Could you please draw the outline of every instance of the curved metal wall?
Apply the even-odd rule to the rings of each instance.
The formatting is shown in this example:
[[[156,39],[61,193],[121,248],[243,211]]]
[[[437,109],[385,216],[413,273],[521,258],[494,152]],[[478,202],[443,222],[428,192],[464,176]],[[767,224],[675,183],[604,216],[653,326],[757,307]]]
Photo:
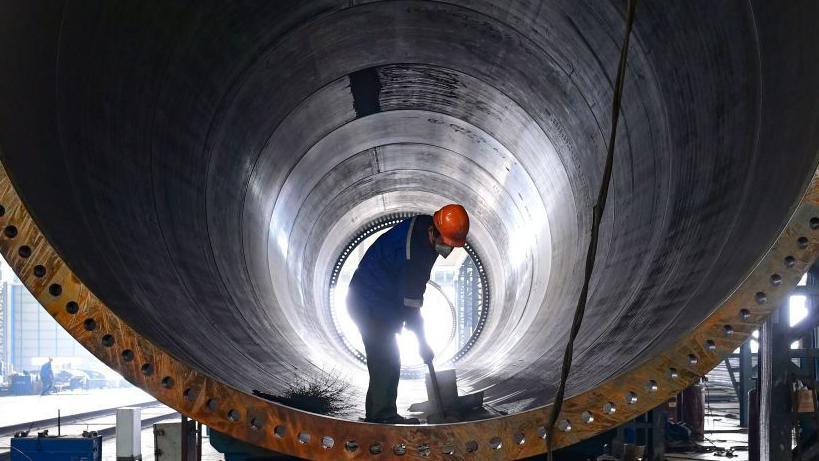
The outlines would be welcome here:
[[[273,425],[244,424],[280,418],[293,433],[296,422],[382,440],[464,442],[492,432],[507,437],[536,429],[548,411],[580,282],[594,196],[602,168],[614,69],[623,26],[623,4],[592,2],[395,1],[373,2],[290,2],[161,4],[7,2],[0,9],[0,148],[7,175],[7,223],[39,239],[42,250],[90,301],[67,313],[65,288],[56,296],[19,253],[20,235],[0,242],[6,256],[70,330],[124,374],[183,411],[248,441],[303,456],[335,458],[316,441],[306,444],[276,436]],[[815,241],[807,222],[796,221],[782,234],[813,174],[819,150],[818,61],[815,55],[817,5],[675,3],[644,1],[639,4],[628,67],[613,181],[585,323],[577,342],[568,393],[590,409],[569,403],[566,412],[577,411],[573,431],[558,442],[569,443],[620,421],[694,378],[744,336],[771,306],[753,301],[738,333],[723,342],[704,336],[724,310],[745,296],[779,297],[753,284],[776,273],[786,287],[813,258]],[[463,387],[484,390],[491,405],[515,415],[470,426],[406,429],[346,423],[289,411],[244,395],[252,389],[279,390],[295,376],[320,374],[330,366],[352,367],[323,312],[329,278],[338,253],[361,224],[395,212],[428,212],[451,200],[465,204],[473,220],[471,242],[487,265],[493,309],[481,338],[458,366]],[[642,392],[649,362],[663,371],[676,359],[679,376],[629,410],[604,415],[597,408],[633,392],[616,387],[639,375],[635,389]],[[542,443],[514,444],[514,440],[485,456],[515,456],[543,450]],[[241,408],[214,407],[208,393],[180,394],[193,388],[223,392],[218,400],[241,403]],[[118,325],[120,341],[106,347],[97,336],[118,336],[99,325]],[[775,267],[780,250],[795,258],[785,274]],[[584,410],[598,415],[583,432],[577,424]],[[127,362],[118,343],[125,341],[136,358]],[[809,194],[800,211],[810,220],[813,203]],[[79,313],[96,322],[87,330]],[[364,448],[347,456],[369,456]]]

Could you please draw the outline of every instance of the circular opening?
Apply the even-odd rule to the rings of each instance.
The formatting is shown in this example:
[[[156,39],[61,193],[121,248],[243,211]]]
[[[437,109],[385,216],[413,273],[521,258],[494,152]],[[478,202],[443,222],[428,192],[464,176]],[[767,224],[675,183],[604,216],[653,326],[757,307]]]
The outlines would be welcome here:
[[[479,446],[477,442],[478,441],[471,440],[473,441],[467,441],[465,444],[465,449],[466,453],[473,453],[477,452]]]
[[[442,445],[441,449],[441,453],[445,455],[454,455],[455,453],[455,445],[452,443],[446,443]]]
[[[38,265],[33,268],[33,273],[36,277],[40,278],[46,275],[46,269],[43,265]]]
[[[430,446],[427,444],[419,444],[417,448],[418,452],[421,457],[429,457],[431,453]]]
[[[168,389],[173,387],[174,383],[174,379],[170,376],[166,376],[161,380],[161,384],[163,387]]]
[[[97,327],[96,321],[93,319],[86,319],[83,324],[84,325],[84,329],[88,331],[94,331]]]
[[[227,416],[230,422],[238,422],[240,419],[240,415],[238,411],[234,409],[232,409],[228,411]]]
[[[784,258],[784,263],[787,268],[793,268],[796,262],[795,258],[791,256],[788,256]]]
[[[6,211],[4,206],[0,205],[0,217],[4,216]]]
[[[142,365],[141,370],[141,371],[145,376],[149,376],[153,375],[154,371],[154,368],[152,364],[148,363]]]
[[[710,340],[706,340],[705,346],[708,351],[715,351],[716,349],[716,345],[714,341],[709,339]]]
[[[402,456],[406,454],[406,446],[404,443],[400,443],[393,446],[393,453],[398,456]]]
[[[252,430],[257,431],[261,429],[262,428],[262,424],[259,418],[253,417],[252,417],[249,422],[249,426]]]
[[[218,399],[212,398],[207,400],[206,405],[209,411],[213,412],[217,410],[219,403]]]
[[[783,282],[782,277],[780,274],[772,274],[770,277],[771,284],[776,287],[780,286]]]
[[[537,429],[537,436],[541,439],[545,439],[547,438],[548,432],[545,426],[539,426]]]
[[[688,363],[691,365],[695,365],[698,363],[698,359],[695,355],[691,354],[688,357]]]
[[[496,436],[491,439],[490,438],[489,445],[491,449],[497,450],[501,448],[502,448],[502,442],[501,438]]]
[[[195,398],[195,393],[192,388],[188,388],[183,391],[183,398],[188,401],[193,401]]]
[[[652,392],[657,392],[658,388],[658,384],[655,380],[651,380],[646,383],[646,390],[649,392],[654,393]]]
[[[676,379],[679,377],[678,370],[675,368],[669,368],[668,373],[669,378],[672,379]]]
[[[807,248],[809,244],[809,240],[805,237],[799,237],[797,241],[798,247],[801,249],[805,249]]]
[[[525,434],[521,432],[517,432],[513,437],[515,444],[520,445],[524,445],[526,441]]]
[[[125,362],[129,362],[134,360],[134,355],[133,351],[127,349],[122,352],[122,358]]]
[[[750,315],[751,315],[750,311],[747,309],[744,309],[740,310],[740,316],[741,320],[746,321],[750,319]]]
[[[113,336],[109,334],[107,334],[102,337],[101,342],[102,343],[104,347],[111,347],[113,346],[115,341]]]
[[[303,444],[307,444],[309,443],[311,439],[311,435],[307,432],[302,431],[298,435],[298,439],[299,443]]]
[[[333,438],[328,436],[324,436],[323,438],[322,436],[321,444],[322,448],[327,449],[333,448],[334,446],[334,440]]]
[[[613,402],[609,402],[603,405],[603,412],[607,415],[611,415],[615,413],[616,411],[616,406]]]
[[[59,297],[62,293],[62,289],[61,285],[57,284],[51,284],[48,289],[50,294],[54,297]]]
[[[277,425],[274,429],[274,435],[278,437],[278,438],[282,438],[285,436],[286,432],[286,427],[282,425]]]
[[[70,301],[66,304],[65,308],[67,313],[72,314],[76,314],[79,310],[79,304],[74,301]]]
[[[584,411],[581,415],[581,419],[585,424],[589,424],[593,422],[594,421],[594,417],[591,412],[587,411]]]
[[[425,321],[426,336],[435,354],[435,363],[453,362],[459,360],[474,344],[480,333],[488,315],[489,296],[487,275],[477,254],[468,244],[463,248],[456,248],[447,259],[439,257],[433,266],[424,296],[424,304],[421,313]],[[364,364],[366,358],[362,340],[357,327],[348,310],[346,300],[350,281],[362,258],[375,240],[409,215],[400,214],[374,221],[350,240],[338,257],[330,282],[330,314],[338,337],[352,355]],[[418,353],[418,344],[415,335],[405,330],[398,336],[403,376],[420,377],[426,368]]]
[[[379,443],[375,443],[370,446],[369,450],[371,454],[378,455],[376,454],[381,454],[383,450],[383,446]]]
[[[18,255],[23,258],[27,258],[31,256],[32,252],[31,248],[29,246],[23,245],[25,246],[21,246],[18,250]]]
[[[637,394],[634,392],[628,392],[625,396],[625,400],[627,404],[632,405],[637,403]]]
[[[814,217],[810,219],[810,228],[814,230],[819,229],[819,217]],[[1,217],[3,215],[1,214],[0,214]]]
[[[359,446],[356,441],[352,440],[350,441],[345,442],[345,450],[351,453],[353,453],[357,451],[359,447]]]
[[[4,228],[4,235],[8,238],[14,238],[17,236],[18,232],[17,228],[13,225],[9,225]]]

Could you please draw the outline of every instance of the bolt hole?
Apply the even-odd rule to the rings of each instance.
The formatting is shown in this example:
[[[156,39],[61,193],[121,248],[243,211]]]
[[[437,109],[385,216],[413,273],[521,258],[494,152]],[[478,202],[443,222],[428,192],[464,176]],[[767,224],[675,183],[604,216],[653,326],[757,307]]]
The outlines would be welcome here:
[[[723,331],[726,336],[731,336],[734,334],[734,330],[732,326],[730,325],[724,325],[723,327]]]
[[[183,398],[187,401],[193,401],[196,397],[195,393],[192,388],[188,388],[183,391]]]
[[[238,411],[234,409],[232,409],[228,411],[227,416],[228,420],[232,422],[238,422],[240,419],[240,415]]]
[[[282,425],[277,425],[274,429],[274,435],[279,438],[283,438],[286,434],[286,427]]]
[[[717,347],[715,341],[714,341],[710,339],[705,341],[705,346],[708,351],[715,351]]]
[[[40,265],[36,265],[33,269],[33,273],[36,277],[41,278],[45,276],[46,274],[46,269],[44,266]]]
[[[581,419],[585,424],[589,424],[593,422],[594,422],[594,417],[591,412],[587,411],[584,411],[581,415]]]
[[[675,379],[679,378],[679,374],[677,369],[675,368],[669,368],[668,373],[668,377],[671,379]]]
[[[51,284],[48,289],[51,296],[55,297],[59,297],[62,293],[62,289],[61,285],[57,284]]]
[[[774,273],[770,277],[770,282],[774,287],[778,287],[782,285],[783,281],[782,276],[779,274]]]
[[[122,359],[126,362],[130,362],[134,360],[134,354],[132,350],[126,349],[121,353]]]
[[[207,400],[206,405],[208,410],[212,412],[215,412],[218,408],[219,403],[218,399],[212,398]]]
[[[11,225],[4,227],[4,234],[7,238],[12,239],[16,237],[18,233],[18,231],[16,227],[12,225]]]
[[[404,443],[400,443],[393,446],[393,453],[397,456],[402,456],[406,454],[406,446]]]
[[[502,446],[502,442],[501,438],[496,436],[491,439],[490,438],[489,445],[493,450],[498,450],[503,447]]]
[[[477,441],[473,440],[465,442],[465,452],[468,453],[474,453],[478,451],[479,446]]]
[[[4,206],[0,205],[0,217],[4,216],[6,211]]]
[[[804,250],[804,249],[808,248],[809,242],[809,240],[805,237],[799,237],[797,241],[797,243],[799,248]]]
[[[66,312],[73,315],[77,313],[79,310],[79,305],[74,301],[70,301],[66,304],[65,308]]]
[[[311,435],[307,432],[302,431],[298,435],[298,439],[299,443],[303,444],[307,444],[310,443],[311,439]]]
[[[153,375],[154,371],[154,368],[152,364],[148,363],[142,365],[141,370],[141,371],[145,376],[149,376]]]
[[[103,346],[109,348],[113,346],[115,341],[113,336],[110,334],[106,334],[101,338],[101,342]]]
[[[515,434],[514,433],[513,439],[515,444],[518,445],[524,445],[526,442],[526,438],[524,433],[523,432],[519,432]]]
[[[691,365],[696,365],[698,362],[698,357],[692,354],[689,354],[688,359],[688,363]]]
[[[324,436],[323,438],[322,436],[321,444],[322,448],[326,449],[330,449],[334,447],[334,440],[332,437],[328,436]]]
[[[29,246],[23,245],[18,250],[18,255],[22,258],[28,258],[31,256],[32,252],[31,248]]]
[[[794,257],[792,256],[788,256],[784,258],[784,265],[788,268],[793,268],[795,265],[796,261]]]
[[[377,443],[373,443],[370,447],[369,450],[371,454],[376,455],[381,454],[383,451],[383,447],[381,443],[375,442]]]
[[[445,443],[441,448],[441,453],[445,455],[450,455],[450,456],[455,454],[456,446],[452,443]]]
[[[353,440],[345,442],[345,450],[351,453],[358,451],[359,447],[359,446],[356,441]]]
[[[815,230],[819,229],[819,217],[812,217],[810,220],[810,225],[811,229]],[[0,214],[1,217],[3,215],[1,214]]]
[[[603,410],[604,414],[609,415],[611,415],[615,413],[617,408],[615,403],[611,402],[607,402],[607,403],[603,405]]]
[[[164,388],[169,389],[173,387],[174,385],[174,379],[170,376],[166,376],[161,380],[161,384]]]
[[[741,309],[740,312],[740,319],[744,321],[748,321],[750,318],[751,314],[749,310],[747,309]]]
[[[651,393],[657,392],[658,390],[658,383],[654,380],[649,380],[647,384],[646,385],[646,390]]]
[[[637,393],[633,392],[627,392],[625,396],[625,400],[627,404],[632,405],[636,404],[638,399]]]
[[[430,448],[428,444],[419,444],[417,447],[418,452],[421,457],[429,457],[431,453],[431,452]]]
[[[86,319],[83,324],[84,325],[84,329],[88,331],[93,331],[97,328],[97,324],[95,320],[93,319]]]
[[[548,432],[545,426],[539,426],[536,431],[538,438],[542,439],[546,439],[548,435]]]
[[[766,293],[762,292],[757,292],[755,296],[755,299],[758,304],[765,304],[767,301],[767,297]]]
[[[249,426],[251,430],[257,431],[261,429],[262,428],[262,424],[260,420],[256,417],[252,417],[249,422]]]
[[[557,426],[560,431],[565,432],[569,432],[572,430],[572,426],[569,420],[565,419],[560,421],[559,421]]]

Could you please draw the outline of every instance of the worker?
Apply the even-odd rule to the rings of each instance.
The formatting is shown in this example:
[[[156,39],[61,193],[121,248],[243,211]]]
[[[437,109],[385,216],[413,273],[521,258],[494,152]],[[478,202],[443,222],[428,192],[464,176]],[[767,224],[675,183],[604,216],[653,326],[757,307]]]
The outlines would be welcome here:
[[[450,203],[431,215],[419,215],[403,220],[378,238],[365,253],[350,282],[347,303],[349,313],[357,325],[363,340],[369,374],[369,385],[366,397],[366,421],[393,424],[419,424],[417,418],[405,418],[397,414],[396,401],[401,366],[399,349],[396,336],[404,326],[416,335],[420,348],[420,355],[426,364],[432,362],[434,354],[427,341],[420,311],[427,282],[437,256],[448,257],[455,247],[464,247],[469,227],[469,218],[463,206]]]
[[[46,395],[52,390],[54,378],[52,367],[53,358],[49,358],[47,362],[41,367],[40,372],[40,378],[42,382],[43,390],[41,395]]]

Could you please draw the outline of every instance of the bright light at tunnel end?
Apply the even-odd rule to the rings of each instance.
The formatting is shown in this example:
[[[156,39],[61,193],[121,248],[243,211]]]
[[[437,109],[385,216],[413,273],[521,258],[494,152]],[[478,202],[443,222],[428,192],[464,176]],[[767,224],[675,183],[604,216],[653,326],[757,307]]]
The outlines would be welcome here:
[[[488,299],[486,275],[482,264],[473,250],[468,245],[466,249],[458,248],[446,260],[439,257],[434,266],[424,296],[424,304],[421,310],[427,338],[434,352],[436,369],[450,367],[471,348],[481,332],[487,316]],[[367,362],[362,339],[357,326],[350,315],[346,304],[349,282],[366,250],[383,233],[409,215],[402,214],[376,220],[352,238],[346,247],[341,251],[330,282],[329,305],[330,315],[338,337],[350,354],[363,364]],[[401,356],[402,374],[405,378],[422,378],[426,368],[419,354],[419,343],[414,333],[404,328],[397,336]]]

